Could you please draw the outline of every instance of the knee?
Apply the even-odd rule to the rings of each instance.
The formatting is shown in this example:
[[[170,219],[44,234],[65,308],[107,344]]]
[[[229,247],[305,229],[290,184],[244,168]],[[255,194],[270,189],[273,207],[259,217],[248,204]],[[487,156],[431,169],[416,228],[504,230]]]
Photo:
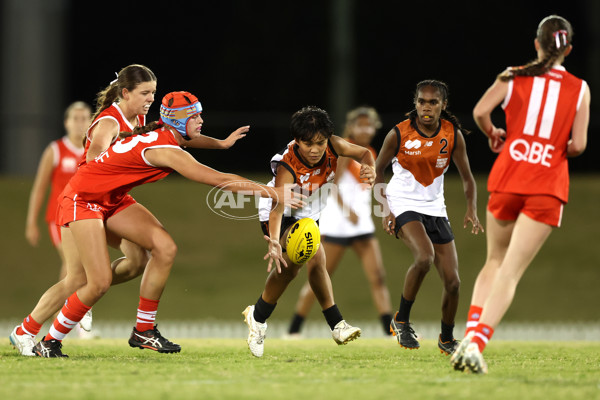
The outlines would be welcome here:
[[[416,256],[414,261],[413,268],[424,274],[428,273],[432,264],[434,260],[434,253],[424,252],[426,253],[420,253]]]
[[[177,246],[173,239],[165,232],[159,239],[155,241],[153,248],[151,251],[152,257],[157,258],[164,262],[171,264],[173,263],[177,253]]]
[[[457,277],[452,278],[454,279],[448,280],[444,283],[444,287],[447,293],[451,295],[457,295],[459,294],[460,286],[460,279]]]
[[[95,279],[94,281],[89,281],[87,285],[88,289],[90,293],[94,298],[99,299],[107,292],[111,285],[112,281],[111,276],[107,276],[99,279]]]
[[[297,266],[293,264],[288,263],[288,268],[282,267],[281,277],[289,281],[293,280],[298,274],[299,270],[300,270],[301,266]]]
[[[386,275],[384,270],[379,270],[373,274],[369,275],[369,280],[372,287],[379,288],[385,286]]]
[[[84,286],[87,282],[87,279],[85,274],[67,274],[64,279],[64,282],[68,291],[73,292]]]

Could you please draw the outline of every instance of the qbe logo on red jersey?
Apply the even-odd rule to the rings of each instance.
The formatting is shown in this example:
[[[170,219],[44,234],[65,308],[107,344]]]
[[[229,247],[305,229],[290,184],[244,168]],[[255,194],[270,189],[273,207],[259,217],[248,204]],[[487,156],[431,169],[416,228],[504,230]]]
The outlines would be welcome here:
[[[556,148],[552,145],[548,144],[544,145],[538,142],[534,141],[530,143],[523,139],[517,139],[510,144],[509,153],[512,159],[516,161],[525,161],[532,164],[540,164],[547,167],[551,167],[550,160],[553,156],[552,152]]]

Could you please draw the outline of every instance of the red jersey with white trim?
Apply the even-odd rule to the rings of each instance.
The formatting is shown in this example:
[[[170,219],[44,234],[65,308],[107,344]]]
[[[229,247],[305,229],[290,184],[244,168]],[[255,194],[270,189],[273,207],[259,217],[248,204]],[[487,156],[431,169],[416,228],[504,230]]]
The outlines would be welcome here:
[[[491,170],[488,181],[488,190],[501,192],[521,194],[541,194],[554,196],[566,203],[568,199],[569,179],[566,152],[575,115],[581,103],[586,86],[586,82],[567,72],[561,65],[553,68],[544,75],[532,77],[518,76],[509,82],[507,94],[502,104],[506,117],[506,141]]]
[[[117,103],[113,103],[113,104],[101,112],[94,120],[86,132],[86,137],[85,148],[82,159],[81,159],[79,164],[80,166],[86,163],[86,156],[92,139],[91,132],[100,120],[105,119],[113,119],[119,126],[119,132],[132,132],[134,128],[124,115]],[[143,127],[146,122],[146,115],[137,115],[138,126]],[[111,144],[115,142],[119,137],[115,137]]]
[[[399,146],[396,155],[392,160],[393,176],[386,188],[386,195],[391,210],[396,217],[406,211],[413,211],[432,216],[447,217],[444,196],[444,174],[448,170],[455,143],[456,127],[449,121],[441,118],[438,130],[430,137],[420,132],[408,119],[396,125],[395,129]]]
[[[58,140],[51,142],[50,146],[53,152],[53,167],[51,175],[51,188],[46,211],[45,220],[49,223],[55,220],[58,203],[58,197],[66,185],[77,170],[78,163],[83,153],[83,148],[79,148],[71,143],[67,136]]]
[[[71,180],[64,193],[66,195],[68,191],[73,194],[77,194],[79,199],[99,204],[108,208],[115,206],[133,187],[159,180],[170,174],[173,170],[169,168],[157,167],[148,162],[144,154],[146,150],[156,148],[175,148],[183,151],[171,131],[167,129],[159,129],[159,130],[133,136],[119,140],[112,145],[92,162],[87,163],[81,166]]]
[[[271,158],[271,168],[274,178],[267,184],[273,187],[275,184],[275,178],[278,166],[283,166],[291,173],[294,178],[294,182],[309,196],[305,201],[307,205],[300,209],[293,209],[286,207],[284,215],[292,215],[298,218],[310,217],[317,220],[326,203],[326,198],[321,200],[319,190],[326,183],[333,181],[337,165],[337,154],[328,139],[328,144],[321,160],[315,166],[310,166],[303,161],[298,151],[298,146],[295,141],[291,141],[286,148]],[[267,221],[271,208],[271,199],[262,197],[259,201],[259,215],[260,221]]]

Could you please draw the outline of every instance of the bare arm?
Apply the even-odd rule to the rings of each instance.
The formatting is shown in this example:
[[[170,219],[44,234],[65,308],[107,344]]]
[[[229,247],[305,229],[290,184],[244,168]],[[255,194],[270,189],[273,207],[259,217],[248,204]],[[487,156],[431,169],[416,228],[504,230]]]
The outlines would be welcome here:
[[[271,272],[273,260],[275,264],[278,273],[281,273],[281,263],[284,267],[288,267],[283,255],[282,246],[280,241],[281,229],[281,224],[285,207],[282,203],[277,204],[273,203],[271,211],[269,215],[269,236],[263,236],[268,243],[268,251],[263,260],[269,259],[267,271]],[[276,188],[288,186],[294,184],[294,178],[290,172],[283,166],[279,166],[277,169],[277,174],[275,180],[275,186]]]
[[[86,162],[90,162],[92,161],[110,146],[114,138],[118,136],[119,132],[119,124],[113,119],[106,118],[100,120],[90,133],[92,138],[86,157]]]
[[[465,229],[469,221],[472,225],[472,233],[477,234],[484,231],[483,227],[480,222],[477,215],[477,191],[476,184],[471,171],[466,149],[466,144],[462,133],[459,129],[456,135],[455,146],[452,158],[455,165],[456,165],[462,180],[464,190],[467,203],[467,210],[464,219],[464,227]]]
[[[376,162],[375,197],[381,208],[383,217],[382,222],[384,230],[390,235],[394,235],[395,219],[391,213],[389,207],[385,193],[384,176],[385,171],[392,161],[396,154],[396,150],[399,144],[396,132],[393,128],[387,134]]]
[[[306,204],[301,199],[307,197],[294,192],[292,186],[274,188],[254,182],[238,175],[225,173],[220,172],[202,164],[195,160],[189,153],[178,148],[158,148],[146,150],[145,155],[146,159],[154,166],[171,168],[179,173],[186,178],[193,181],[223,188],[228,191],[236,193],[245,193],[256,196],[271,198],[276,202],[280,202],[293,208],[301,207]]]
[[[212,149],[227,149],[231,147],[241,138],[245,137],[251,126],[244,126],[237,129],[229,135],[226,139],[222,140],[218,139],[208,136],[202,135],[189,141],[185,143],[185,147],[195,148]]]
[[[54,160],[54,153],[51,145],[48,145],[42,155],[30,194],[26,223],[26,228],[25,237],[32,246],[37,246],[39,239],[39,229],[37,224],[41,208],[50,183]]]
[[[345,156],[353,159],[361,164],[360,178],[366,181],[364,182],[372,185],[376,177],[375,170],[375,162],[371,153],[367,148],[350,143],[336,135],[330,137],[331,144],[339,156]]]
[[[508,91],[508,83],[497,79],[491,87],[483,95],[476,105],[473,111],[473,117],[480,130],[488,137],[490,146],[493,152],[499,153],[504,145],[503,138],[507,135],[504,129],[495,127],[491,120],[491,112],[499,105],[500,105],[506,96]]]
[[[583,153],[587,145],[587,134],[589,122],[590,112],[591,93],[588,85],[586,88],[578,111],[577,112],[572,126],[571,139],[568,144],[567,149],[567,157],[576,157]]]

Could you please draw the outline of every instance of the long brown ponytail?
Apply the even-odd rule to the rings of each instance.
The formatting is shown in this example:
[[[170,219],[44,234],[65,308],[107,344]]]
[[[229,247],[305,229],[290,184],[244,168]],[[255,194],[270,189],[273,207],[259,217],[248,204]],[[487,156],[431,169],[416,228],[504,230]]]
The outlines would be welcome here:
[[[498,75],[498,79],[505,82],[515,78],[515,76],[539,76],[544,74],[550,70],[554,64],[564,53],[571,44],[572,41],[573,31],[571,24],[564,18],[557,15],[552,15],[543,19],[540,23],[538,27],[536,38],[542,50],[544,55],[543,59],[532,61],[522,66],[511,68]]]
[[[155,74],[146,66],[138,64],[133,64],[125,67],[118,73],[117,79],[113,81],[104,89],[97,94],[96,105],[96,110],[92,118],[93,121],[103,110],[109,108],[111,104],[119,99],[124,88],[130,91],[134,90],[139,84],[157,80]]]

